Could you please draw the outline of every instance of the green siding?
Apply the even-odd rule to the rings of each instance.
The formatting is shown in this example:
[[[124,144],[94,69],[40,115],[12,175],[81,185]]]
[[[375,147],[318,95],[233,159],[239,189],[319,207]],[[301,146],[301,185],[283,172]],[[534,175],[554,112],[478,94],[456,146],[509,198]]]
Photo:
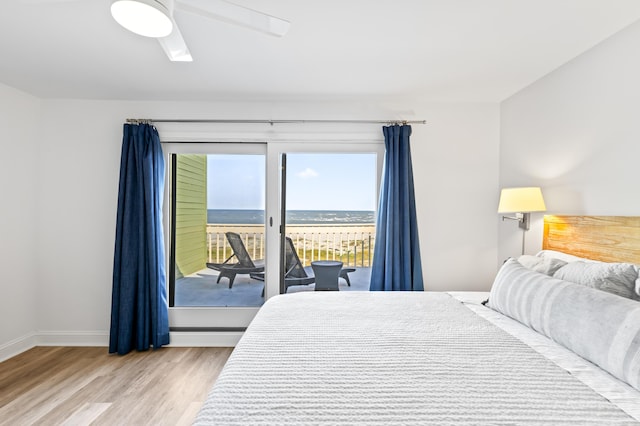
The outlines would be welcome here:
[[[176,254],[176,279],[198,271],[206,267],[207,256],[206,235],[207,216],[206,183],[207,172],[206,167],[206,155],[192,155],[182,154],[177,156],[176,179]]]

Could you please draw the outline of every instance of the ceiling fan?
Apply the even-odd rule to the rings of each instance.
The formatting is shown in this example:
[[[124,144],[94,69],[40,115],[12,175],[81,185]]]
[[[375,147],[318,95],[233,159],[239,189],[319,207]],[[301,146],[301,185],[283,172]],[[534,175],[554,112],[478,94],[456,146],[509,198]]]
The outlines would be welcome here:
[[[174,10],[182,11],[222,21],[228,22],[271,35],[280,37],[286,34],[290,25],[288,21],[223,0],[112,0],[111,13],[114,19],[123,27],[137,34],[148,37],[156,38],[171,61],[178,61],[187,62],[192,61],[192,57],[173,16]],[[50,3],[72,1],[79,0],[21,0],[25,3]]]

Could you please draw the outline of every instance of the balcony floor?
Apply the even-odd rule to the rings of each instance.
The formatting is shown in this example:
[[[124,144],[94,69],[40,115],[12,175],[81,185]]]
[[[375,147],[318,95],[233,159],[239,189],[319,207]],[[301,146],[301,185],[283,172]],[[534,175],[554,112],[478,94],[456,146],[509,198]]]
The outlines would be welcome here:
[[[218,272],[207,268],[177,280],[175,288],[175,307],[199,307],[203,306],[220,307],[251,307],[260,306],[265,302],[261,294],[265,283],[252,279],[247,275],[237,275],[232,289],[228,289],[228,280],[224,277],[220,283],[216,283]],[[340,291],[368,291],[371,271],[369,267],[357,267],[355,272],[349,273],[351,287],[349,287],[343,279],[338,280]],[[306,286],[297,286],[289,287],[288,293],[307,291],[314,291],[315,285],[311,284]]]

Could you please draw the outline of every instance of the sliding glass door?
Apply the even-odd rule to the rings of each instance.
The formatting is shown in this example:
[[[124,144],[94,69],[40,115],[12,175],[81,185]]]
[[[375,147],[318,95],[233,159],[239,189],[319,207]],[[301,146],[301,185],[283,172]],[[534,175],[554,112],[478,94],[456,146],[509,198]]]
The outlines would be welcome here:
[[[340,279],[340,290],[367,290],[375,235],[375,218],[383,145],[378,143],[218,143],[165,143],[163,147],[168,158],[166,231],[168,254],[167,265],[170,301],[170,324],[173,330],[240,330],[247,326],[266,299],[284,292],[314,291],[314,285],[283,286],[287,269],[284,246],[285,236],[291,239],[302,267],[308,270],[313,260],[333,260],[342,262],[347,272]]]

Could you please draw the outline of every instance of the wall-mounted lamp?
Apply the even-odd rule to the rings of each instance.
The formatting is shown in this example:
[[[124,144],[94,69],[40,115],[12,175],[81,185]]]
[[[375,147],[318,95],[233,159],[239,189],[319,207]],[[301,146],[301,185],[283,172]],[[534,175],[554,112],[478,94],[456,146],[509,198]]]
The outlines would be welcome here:
[[[546,211],[546,208],[540,187],[520,187],[518,188],[506,188],[502,189],[498,208],[498,213],[515,213],[515,216],[502,216],[503,221],[506,219],[519,221],[519,226],[523,231],[522,253],[524,254],[524,232],[530,229],[530,212],[539,212]]]

